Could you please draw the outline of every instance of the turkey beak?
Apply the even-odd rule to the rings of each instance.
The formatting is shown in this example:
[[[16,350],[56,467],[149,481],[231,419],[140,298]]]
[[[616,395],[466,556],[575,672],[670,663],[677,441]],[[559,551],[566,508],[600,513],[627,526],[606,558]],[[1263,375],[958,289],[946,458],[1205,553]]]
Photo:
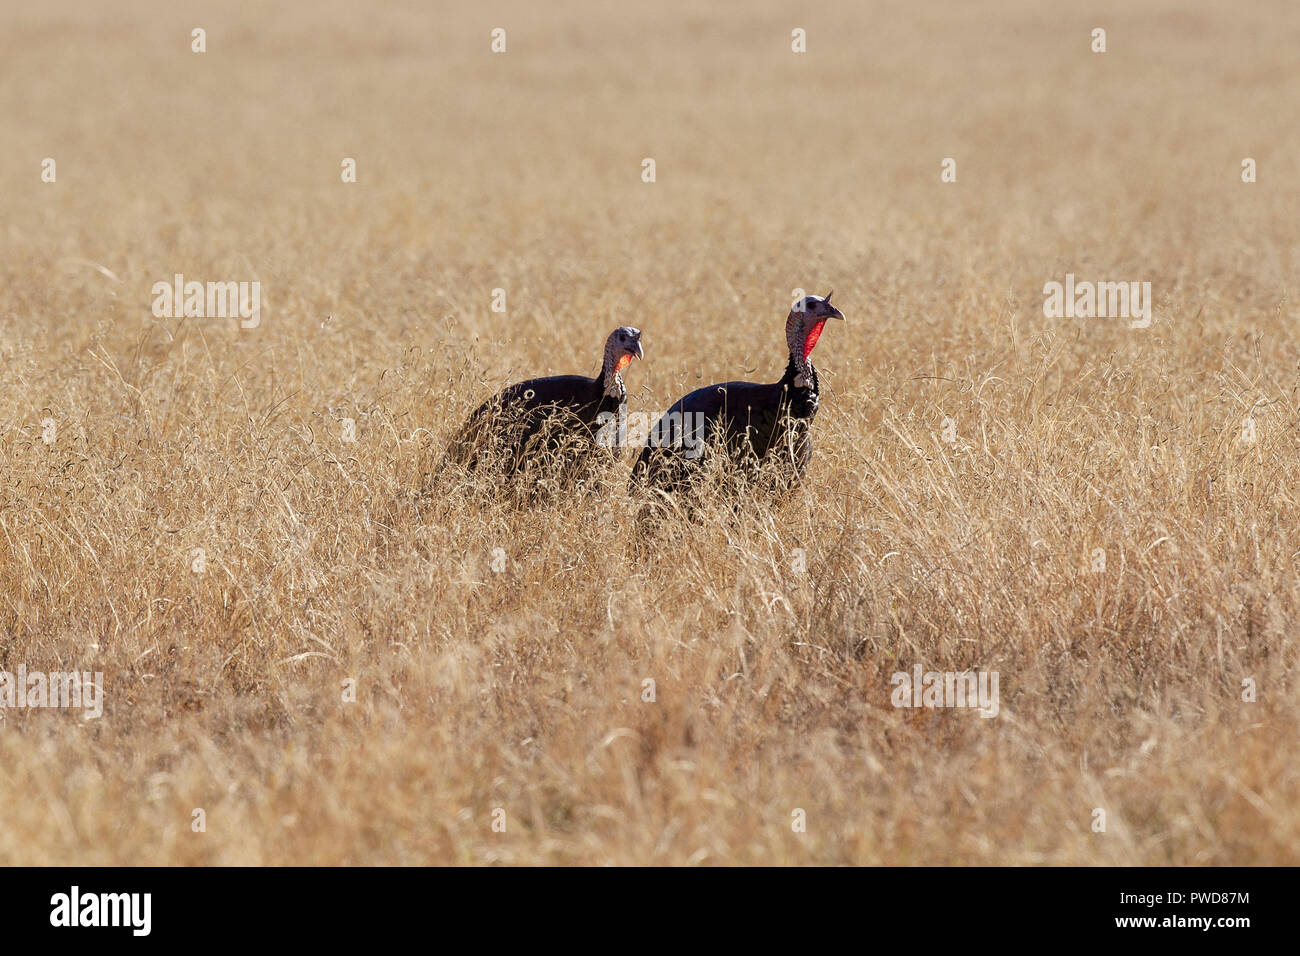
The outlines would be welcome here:
[[[845,320],[845,316],[843,314],[837,307],[831,306],[831,310],[830,317],[835,318],[842,320]]]
[[[643,349],[639,339],[633,343],[633,353],[637,359],[643,359]]]

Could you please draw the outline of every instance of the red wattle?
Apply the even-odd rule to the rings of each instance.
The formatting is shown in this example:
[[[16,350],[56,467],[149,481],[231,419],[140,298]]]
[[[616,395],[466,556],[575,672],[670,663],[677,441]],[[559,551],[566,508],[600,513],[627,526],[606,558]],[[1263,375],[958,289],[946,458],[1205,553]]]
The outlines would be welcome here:
[[[822,333],[826,320],[823,319],[815,324],[809,332],[805,340],[803,352],[803,358],[806,362]]]

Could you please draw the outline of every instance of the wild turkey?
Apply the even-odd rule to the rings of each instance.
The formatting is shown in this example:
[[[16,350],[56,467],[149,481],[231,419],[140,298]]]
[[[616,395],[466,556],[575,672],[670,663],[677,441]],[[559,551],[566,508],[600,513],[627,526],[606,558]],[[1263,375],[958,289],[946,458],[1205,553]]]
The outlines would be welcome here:
[[[785,321],[789,360],[783,377],[773,384],[730,382],[703,387],[679,399],[652,429],[633,469],[633,483],[670,493],[682,490],[704,470],[704,451],[712,446],[719,447],[752,478],[765,462],[777,461],[776,475],[785,486],[802,475],[811,454],[809,427],[818,409],[819,385],[817,374],[809,358],[829,318],[845,318],[827,297],[808,296],[797,302]]]
[[[533,483],[550,481],[570,483],[581,480],[599,449],[597,440],[602,424],[620,415],[627,397],[621,374],[634,358],[643,358],[640,330],[622,326],[610,333],[605,346],[601,372],[594,379],[576,374],[536,378],[511,385],[476,408],[448,448],[446,460],[462,463],[470,472],[486,465],[503,478],[516,478],[527,472]]]

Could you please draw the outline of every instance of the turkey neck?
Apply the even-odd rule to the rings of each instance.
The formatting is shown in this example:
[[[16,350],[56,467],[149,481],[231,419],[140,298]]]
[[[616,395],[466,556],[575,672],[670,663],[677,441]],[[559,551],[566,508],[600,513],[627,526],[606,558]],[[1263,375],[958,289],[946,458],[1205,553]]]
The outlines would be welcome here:
[[[602,396],[604,400],[620,403],[626,399],[626,393],[620,372],[616,371],[616,360],[611,353],[607,353],[604,361],[601,375],[596,380],[602,389]]]
[[[786,370],[779,384],[785,389],[785,401],[789,403],[791,417],[800,418],[811,418],[817,409],[819,397],[819,381],[814,365],[809,361],[802,361],[795,353],[791,352]],[[811,383],[806,386],[796,386],[795,381],[802,374],[804,379]]]

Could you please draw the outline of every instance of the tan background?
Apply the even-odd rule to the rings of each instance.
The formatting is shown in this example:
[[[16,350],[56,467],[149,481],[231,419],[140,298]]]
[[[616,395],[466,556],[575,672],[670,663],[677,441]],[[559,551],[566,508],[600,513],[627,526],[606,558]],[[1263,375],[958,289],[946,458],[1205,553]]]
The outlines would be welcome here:
[[[355,4],[83,4],[4,5],[0,37],[0,668],[103,670],[106,715],[0,711],[0,863],[1300,863],[1297,661],[1297,214],[1300,16],[1293,3]],[[632,409],[653,411],[707,381],[779,376],[790,291],[833,289],[849,320],[828,330],[816,351],[824,388],[809,479],[789,503],[728,521],[719,509],[638,555],[621,470],[605,493],[541,511],[411,497],[423,470],[470,407],[510,380],[550,372],[595,371],[604,335],[617,323],[643,328],[647,360],[627,372]],[[914,665],[999,670],[1002,715],[892,709],[889,677]],[[1155,324],[1044,318],[1041,286],[1072,271],[1081,279],[1151,281]],[[180,272],[190,279],[262,281],[263,323],[152,317],[150,285]],[[1107,28],[1109,53],[1089,52],[1092,27]],[[342,157],[358,160],[359,183],[340,183]],[[508,314],[488,311],[493,287],[507,289]],[[508,53],[488,52],[495,26],[508,29]],[[808,54],[790,53],[792,28],[808,30]],[[958,183],[940,184],[939,163],[957,158]],[[1244,156],[1259,161],[1258,183],[1239,181]],[[339,441],[342,417],[357,420],[358,443]],[[57,184],[39,182],[44,156],[57,159]],[[207,53],[190,53],[192,27],[207,29]],[[1092,549],[1106,549],[1107,571],[1089,573]],[[658,182],[640,182],[645,156],[656,158]],[[207,833],[190,832],[193,808],[207,811]],[[1251,413],[1258,439],[1238,440]]]

